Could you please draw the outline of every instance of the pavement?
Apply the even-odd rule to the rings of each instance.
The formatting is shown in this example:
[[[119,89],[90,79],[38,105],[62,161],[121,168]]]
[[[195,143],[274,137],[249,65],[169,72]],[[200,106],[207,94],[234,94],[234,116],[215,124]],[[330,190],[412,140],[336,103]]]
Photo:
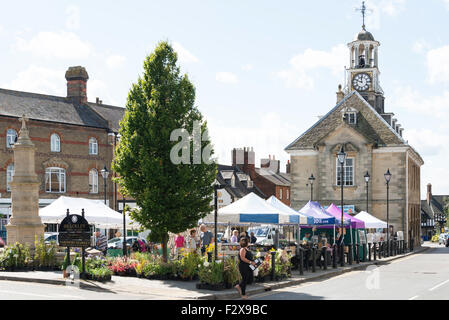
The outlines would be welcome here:
[[[141,279],[133,277],[123,277],[113,276],[111,282],[103,283],[85,280],[78,280],[78,282],[72,282],[62,278],[62,272],[47,272],[37,271],[35,272],[0,272],[0,297],[2,294],[2,284],[9,282],[25,282],[45,285],[73,287],[75,285],[86,292],[112,294],[140,299],[159,299],[164,300],[169,299],[204,300],[224,300],[237,299],[240,297],[235,289],[231,289],[219,291],[200,290],[196,288],[196,282],[189,281],[153,280]],[[334,269],[331,267],[326,270],[317,269],[315,273],[306,270],[303,275],[299,275],[299,271],[293,271],[292,277],[288,279],[276,282],[257,283],[247,287],[247,294],[250,296],[255,296],[276,290],[291,287],[299,286],[308,282],[314,282],[329,278],[336,277],[352,271],[363,270],[372,265],[383,265],[388,264],[395,260],[402,259],[426,251],[434,245],[430,243],[425,243],[422,247],[416,248],[414,252],[364,263],[348,265]]]

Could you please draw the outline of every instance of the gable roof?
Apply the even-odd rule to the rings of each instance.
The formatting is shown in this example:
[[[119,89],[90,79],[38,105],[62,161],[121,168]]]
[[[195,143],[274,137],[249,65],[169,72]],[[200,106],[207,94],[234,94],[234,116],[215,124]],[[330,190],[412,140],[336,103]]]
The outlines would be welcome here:
[[[24,114],[30,119],[35,120],[52,122],[114,130],[118,130],[118,123],[124,113],[125,109],[117,107],[98,105],[93,103],[81,104],[74,103],[68,98],[32,93],[4,89],[0,89],[0,115],[11,117],[20,117]]]
[[[255,172],[260,176],[271,182],[276,185],[283,186],[290,186],[291,184],[290,175],[285,173],[277,173],[270,170],[266,168],[255,168]]]
[[[421,211],[426,214],[431,218],[434,219],[440,216],[445,215],[444,208],[445,203],[444,203],[446,199],[449,199],[449,196],[436,196],[432,195],[430,203],[430,205],[427,200],[422,200],[421,203]]]
[[[246,180],[242,181],[239,176],[246,175],[242,170],[237,166],[222,165],[218,164],[217,180],[220,184],[225,185],[225,189],[234,199],[234,200],[242,198],[252,192],[264,199],[268,198],[254,183],[252,188],[248,188]],[[235,187],[232,187],[231,180],[232,175],[235,177]]]
[[[363,135],[370,141],[376,142],[380,144],[391,145],[406,145],[407,143],[357,91],[352,91],[343,98],[337,105],[305,132],[284,149],[287,151],[291,150],[310,149],[315,149],[315,144],[343,123],[340,112],[343,108],[350,107],[359,110],[358,119],[358,124],[352,127]]]

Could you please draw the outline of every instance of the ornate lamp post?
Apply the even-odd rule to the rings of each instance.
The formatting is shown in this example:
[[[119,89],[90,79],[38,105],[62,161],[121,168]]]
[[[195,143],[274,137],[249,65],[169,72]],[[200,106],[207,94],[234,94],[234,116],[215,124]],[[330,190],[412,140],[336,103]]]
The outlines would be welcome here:
[[[104,169],[101,170],[101,174],[104,180],[104,202],[106,206],[107,200],[107,192],[106,194],[107,186],[107,179],[109,175],[109,172],[105,165]]]
[[[311,201],[313,201],[313,184],[316,179],[313,175],[312,173],[311,177],[308,178],[310,179],[308,179],[310,183],[311,187]]]
[[[340,174],[341,196],[341,235],[344,239],[344,191],[344,165],[346,161],[346,158],[347,154],[346,154],[344,149],[344,145],[343,144],[340,151],[337,155],[338,161],[340,164],[340,169],[341,167]],[[344,247],[344,242],[343,242],[340,249],[341,251],[341,266],[344,266],[344,252],[343,245]]]
[[[366,211],[368,214],[369,210],[369,186],[370,176],[368,172],[369,171],[367,171],[364,177],[366,184]]]
[[[226,188],[225,187],[225,185],[222,185],[217,182],[214,185],[214,234],[215,243],[214,250],[214,261],[217,261],[218,255],[218,242],[217,238],[218,218],[218,190]]]
[[[392,175],[390,172],[389,168],[386,173],[384,175],[386,181],[387,189],[387,256],[391,255],[390,254],[390,236],[389,217],[389,185]]]

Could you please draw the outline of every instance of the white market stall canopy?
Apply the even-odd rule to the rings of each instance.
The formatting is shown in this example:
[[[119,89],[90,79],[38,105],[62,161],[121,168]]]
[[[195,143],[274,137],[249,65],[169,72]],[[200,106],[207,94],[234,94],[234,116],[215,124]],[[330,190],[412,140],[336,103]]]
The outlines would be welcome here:
[[[43,223],[52,224],[59,224],[66,216],[67,210],[68,208],[71,214],[76,214],[81,215],[83,208],[84,210],[86,219],[89,223],[94,225],[99,228],[106,228],[119,229],[123,228],[123,216],[122,214],[111,209],[100,200],[94,200],[82,198],[74,198],[62,196],[46,207],[39,210],[39,215]],[[127,214],[126,219],[126,224],[127,228],[137,228],[140,226],[131,220]]]
[[[267,203],[288,215],[289,215],[289,222],[304,225],[308,225],[311,219],[310,219],[306,216],[296,211],[290,207],[285,204],[274,196],[273,196],[266,200]]]
[[[386,229],[387,227],[387,223],[379,219],[364,211],[361,212],[354,217],[364,222],[365,222],[365,228],[381,228]]]
[[[271,205],[254,193],[251,193],[229,205],[218,210],[218,219],[220,222],[235,223],[254,223],[275,224],[282,223],[289,224],[290,215],[287,213]]]

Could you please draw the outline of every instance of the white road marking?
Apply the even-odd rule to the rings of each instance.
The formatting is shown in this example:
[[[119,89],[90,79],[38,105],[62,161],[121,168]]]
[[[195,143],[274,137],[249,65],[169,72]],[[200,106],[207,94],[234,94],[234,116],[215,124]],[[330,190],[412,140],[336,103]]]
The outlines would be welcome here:
[[[417,295],[415,296],[414,296],[408,299],[409,300],[414,300],[418,298],[420,296]]]
[[[431,291],[432,291],[440,287],[449,282],[449,280],[447,280],[435,286],[428,290]]]

